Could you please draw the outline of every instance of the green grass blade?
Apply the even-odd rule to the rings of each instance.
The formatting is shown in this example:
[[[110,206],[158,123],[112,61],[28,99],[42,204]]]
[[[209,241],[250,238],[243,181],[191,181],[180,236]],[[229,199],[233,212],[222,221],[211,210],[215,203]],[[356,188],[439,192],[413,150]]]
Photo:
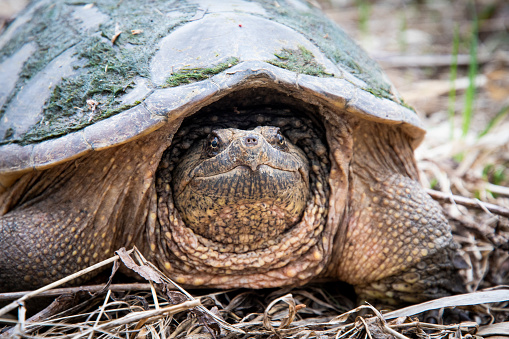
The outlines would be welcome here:
[[[358,9],[359,17],[359,26],[360,30],[363,34],[367,34],[369,29],[368,25],[369,23],[369,19],[371,12],[371,5],[368,0],[356,0],[356,4]]]
[[[456,93],[456,89],[455,82],[457,78],[457,58],[459,50],[459,31],[458,24],[456,24],[454,29],[453,42],[452,59],[450,69],[450,84],[448,112],[450,129],[450,139],[454,139],[454,119],[455,113]]]
[[[402,52],[406,52],[408,47],[407,34],[408,27],[407,20],[405,12],[400,12],[402,13],[398,16],[400,17],[400,21],[398,33],[398,38],[397,38],[400,51]]]
[[[468,133],[470,127],[473,111],[474,101],[476,93],[476,89],[475,80],[477,75],[478,69],[477,49],[478,43],[478,21],[477,16],[474,9],[472,5],[474,16],[473,25],[471,37],[470,50],[469,52],[470,56],[470,60],[468,74],[469,84],[465,94],[465,105],[463,113],[462,133],[462,137],[465,138]]]
[[[506,105],[489,121],[486,127],[478,136],[478,138],[480,138],[484,136],[495,126],[509,113],[509,105]]]

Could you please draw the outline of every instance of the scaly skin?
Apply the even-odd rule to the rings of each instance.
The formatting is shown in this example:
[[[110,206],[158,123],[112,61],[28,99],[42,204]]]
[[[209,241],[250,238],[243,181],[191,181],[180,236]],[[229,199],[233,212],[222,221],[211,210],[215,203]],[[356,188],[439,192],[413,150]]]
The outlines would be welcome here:
[[[232,287],[259,288],[303,284],[315,278],[342,280],[353,284],[361,297],[392,302],[414,302],[459,291],[463,288],[457,273],[454,245],[449,227],[439,208],[417,183],[418,175],[409,139],[397,127],[335,115],[325,124],[325,139],[307,118],[295,119],[286,113],[271,118],[248,114],[236,122],[227,113],[222,122],[242,129],[262,121],[272,121],[269,125],[278,126],[303,163],[288,166],[300,173],[309,173],[309,183],[304,180],[295,192],[297,199],[276,198],[285,209],[279,226],[269,232],[266,224],[255,223],[250,234],[248,221],[214,229],[200,224],[211,215],[207,222],[212,227],[225,210],[214,212],[215,204],[196,209],[186,204],[191,199],[200,200],[200,196],[187,193],[183,182],[193,182],[188,163],[181,161],[185,150],[191,149],[189,156],[193,158],[202,146],[194,146],[179,134],[171,141],[175,126],[168,126],[130,143],[92,154],[41,172],[26,174],[0,197],[0,204],[6,214],[0,218],[0,291],[32,288],[62,277],[108,257],[119,247],[135,245],[173,279],[187,286]],[[268,147],[263,148],[264,155],[222,157],[222,166],[231,169],[234,161],[245,161],[246,170],[225,171],[230,174],[247,174],[247,167],[257,169],[257,162],[278,161],[278,157],[267,161]],[[225,218],[269,218],[263,213],[275,211],[269,208],[261,212],[236,212]],[[210,120],[191,131],[204,137],[211,133]],[[228,137],[232,145],[246,137],[247,132],[237,131]],[[235,199],[228,202],[233,210]]]
[[[345,240],[337,242],[331,267],[333,276],[356,286],[356,290],[361,297],[369,300],[378,299],[393,303],[397,301],[416,302],[463,291],[462,283],[455,266],[455,249],[450,228],[438,204],[429,197],[418,183],[418,171],[413,157],[409,139],[395,128],[389,128],[368,122],[362,122],[353,134],[353,157],[350,169],[350,191],[346,217],[338,235]]]
[[[186,225],[196,233],[208,239],[227,244],[242,244],[254,250],[267,239],[273,239],[297,223],[301,218],[307,203],[309,191],[309,171],[307,158],[303,152],[284,138],[275,127],[264,126],[248,131],[233,129],[219,129],[212,132],[208,138],[196,143],[185,155],[176,169],[172,183],[175,204]]]

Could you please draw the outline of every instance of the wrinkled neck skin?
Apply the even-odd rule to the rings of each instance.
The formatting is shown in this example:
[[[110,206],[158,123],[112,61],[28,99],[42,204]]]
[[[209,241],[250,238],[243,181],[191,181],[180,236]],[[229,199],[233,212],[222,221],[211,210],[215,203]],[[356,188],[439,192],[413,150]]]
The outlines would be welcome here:
[[[293,137],[288,138],[283,150],[277,148],[276,142],[270,145],[270,132],[265,131],[266,127],[259,127],[248,131],[214,131],[222,139],[229,139],[221,153],[207,156],[206,146],[211,141],[210,137],[197,143],[189,149],[173,172],[165,169],[164,159],[158,173],[158,184],[157,227],[161,228],[160,248],[156,246],[162,253],[156,256],[162,266],[170,269],[173,278],[184,285],[226,288],[235,287],[262,288],[305,283],[322,271],[331,249],[329,242],[330,238],[323,235],[331,233],[327,224],[329,189],[326,181],[329,163],[325,146],[313,138],[310,144],[303,144],[311,156],[292,143]],[[255,140],[259,149],[255,152],[245,145],[246,140]]]

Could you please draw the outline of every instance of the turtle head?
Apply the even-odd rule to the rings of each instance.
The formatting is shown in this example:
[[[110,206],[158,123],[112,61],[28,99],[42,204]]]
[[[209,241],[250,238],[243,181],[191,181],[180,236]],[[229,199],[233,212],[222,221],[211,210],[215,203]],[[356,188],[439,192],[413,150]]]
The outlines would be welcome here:
[[[255,243],[280,234],[298,222],[306,208],[309,192],[309,174],[308,161],[304,153],[285,138],[277,127],[265,126],[249,130],[243,130],[232,128],[214,130],[205,138],[195,143],[182,158],[174,173],[173,186],[175,204],[187,226],[201,236],[222,243],[238,244]]]

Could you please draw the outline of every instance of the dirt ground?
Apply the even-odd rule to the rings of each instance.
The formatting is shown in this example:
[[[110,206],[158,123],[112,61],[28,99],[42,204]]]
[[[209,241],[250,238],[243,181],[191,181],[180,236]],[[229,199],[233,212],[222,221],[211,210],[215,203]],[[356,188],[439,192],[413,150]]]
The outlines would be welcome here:
[[[416,153],[424,186],[438,191],[435,196],[441,203],[453,227],[456,241],[460,244],[463,257],[472,266],[463,272],[469,293],[509,283],[509,152],[509,2],[493,0],[388,0],[378,1],[356,0],[308,0],[321,8],[330,18],[341,26],[375,59],[380,63],[407,103],[414,107],[425,124],[428,134]],[[201,294],[202,303],[232,324],[244,323],[234,328],[252,331],[250,335],[241,334],[232,328],[220,327],[225,325],[200,310],[187,313],[179,318],[172,315],[149,322],[137,322],[138,337],[188,337],[192,338],[215,337],[390,338],[440,338],[509,337],[508,290],[503,290],[498,303],[461,307],[462,312],[454,313],[444,306],[430,318],[400,315],[389,321],[368,306],[343,315],[356,306],[351,298],[326,285],[303,289],[268,291],[263,294],[247,291]],[[0,28],[22,7],[22,0],[0,0]],[[446,201],[451,194],[464,198],[468,203],[452,203]],[[98,332],[106,338],[112,332]],[[137,297],[151,300],[150,294]],[[475,305],[458,301],[456,305]],[[89,310],[85,319],[95,311]],[[486,294],[486,301],[494,296]],[[131,304],[125,308],[137,308]]]

